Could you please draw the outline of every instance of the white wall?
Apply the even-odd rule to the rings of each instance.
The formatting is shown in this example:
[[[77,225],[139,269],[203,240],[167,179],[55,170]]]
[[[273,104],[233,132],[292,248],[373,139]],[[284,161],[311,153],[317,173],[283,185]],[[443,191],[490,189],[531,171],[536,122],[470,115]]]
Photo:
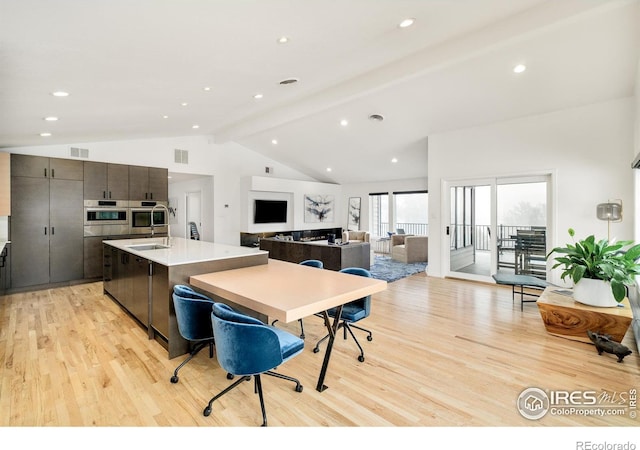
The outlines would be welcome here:
[[[429,252],[429,276],[444,276],[446,269],[441,262],[448,252],[448,246],[443,246],[442,241],[449,214],[442,205],[442,180],[503,176],[549,172],[555,175],[556,185],[552,188],[555,195],[554,221],[555,227],[549,231],[554,246],[566,243],[569,238],[566,230],[571,226],[579,237],[593,234],[606,238],[607,224],[595,218],[596,205],[608,199],[623,199],[625,221],[612,225],[612,235],[620,239],[632,239],[634,210],[633,172],[630,165],[633,156],[634,98],[617,100],[470,129],[430,136],[429,143],[428,170],[430,239]]]
[[[6,148],[0,150],[4,152],[64,158],[70,158],[70,146],[89,149],[89,160],[95,161],[168,168],[169,172],[209,175],[213,176],[213,213],[209,215],[209,220],[213,217],[213,240],[217,242],[238,245],[240,241],[240,232],[245,230],[246,226],[240,222],[241,184],[241,179],[247,176],[264,174],[265,167],[272,167],[278,177],[295,180],[313,181],[313,179],[276,161],[270,159],[234,143],[215,144],[210,136],[189,136],[170,138],[84,143],[74,143],[58,145]],[[185,165],[174,162],[174,149],[189,150],[189,163]]]
[[[244,231],[251,233],[272,232],[298,230],[309,230],[342,227],[342,186],[335,184],[256,176],[244,178],[242,190],[247,193],[242,195],[243,202],[240,221],[245,225]],[[253,199],[263,199],[272,200],[279,199],[288,201],[288,220],[286,224],[253,224]],[[320,222],[305,222],[305,195],[332,195],[334,200],[333,220]]]

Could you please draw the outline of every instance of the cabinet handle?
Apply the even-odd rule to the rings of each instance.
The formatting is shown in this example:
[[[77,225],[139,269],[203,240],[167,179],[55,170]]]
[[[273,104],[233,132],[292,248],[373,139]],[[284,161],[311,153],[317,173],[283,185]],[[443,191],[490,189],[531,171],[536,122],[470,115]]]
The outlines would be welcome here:
[[[103,191],[103,199],[106,199],[106,191]]]
[[[47,227],[44,227],[44,235],[47,235]]]
[[[51,235],[54,235],[55,233],[55,227],[51,227]]]
[[[112,197],[112,194],[110,190],[109,192],[109,199],[113,198]]]
[[[51,178],[55,178],[55,169],[52,169],[51,172]]]
[[[148,200],[148,193],[145,193],[145,200]]]
[[[47,168],[44,168],[44,176],[46,179],[47,175]]]
[[[150,199],[153,200],[153,193],[148,194],[150,195]]]

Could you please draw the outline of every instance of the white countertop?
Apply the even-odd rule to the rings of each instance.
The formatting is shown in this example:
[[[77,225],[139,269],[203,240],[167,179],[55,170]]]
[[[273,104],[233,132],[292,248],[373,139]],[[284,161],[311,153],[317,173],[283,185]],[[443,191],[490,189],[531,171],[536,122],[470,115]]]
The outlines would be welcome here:
[[[188,239],[177,237],[172,237],[170,248],[147,250],[137,250],[128,246],[139,244],[150,244],[155,243],[162,244],[166,244],[166,238],[158,237],[160,238],[147,238],[112,240],[105,240],[103,243],[142,257],[157,263],[167,266],[172,266],[247,256],[259,254],[264,254],[269,255],[267,251],[260,250],[256,248],[242,247]]]

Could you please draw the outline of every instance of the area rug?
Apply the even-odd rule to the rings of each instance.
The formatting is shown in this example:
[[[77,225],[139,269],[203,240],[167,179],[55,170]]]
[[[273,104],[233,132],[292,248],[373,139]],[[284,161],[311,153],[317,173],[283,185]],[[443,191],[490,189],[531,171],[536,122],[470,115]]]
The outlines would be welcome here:
[[[373,265],[371,265],[370,270],[373,278],[384,280],[388,282],[392,282],[417,273],[425,271],[427,264],[426,262],[422,262],[407,264],[393,260],[388,256],[375,255],[375,260]]]

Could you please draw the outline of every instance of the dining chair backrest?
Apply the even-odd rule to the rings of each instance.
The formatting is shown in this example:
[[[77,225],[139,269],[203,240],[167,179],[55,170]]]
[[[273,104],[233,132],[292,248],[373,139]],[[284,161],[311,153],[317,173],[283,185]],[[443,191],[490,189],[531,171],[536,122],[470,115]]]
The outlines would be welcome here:
[[[300,262],[299,264],[302,265],[318,268],[323,268],[323,262],[319,260],[315,260],[311,259],[313,260],[305,260]]]
[[[366,317],[370,315],[371,307],[371,295],[352,301],[347,304],[352,307],[356,306],[362,308],[364,311],[364,315],[362,318]],[[370,271],[366,269],[357,267],[349,267],[340,270],[339,272],[344,273],[371,278],[373,277]]]
[[[193,291],[190,287],[183,285],[175,285],[172,296],[179,333],[184,339],[195,342],[213,338],[213,331],[210,319],[210,315],[214,305],[214,301],[206,296]]]
[[[216,342],[216,352],[219,364],[227,372],[236,375],[242,376],[259,374],[272,369],[281,364],[283,360],[280,342],[275,331],[257,319],[240,313],[221,303],[216,303],[210,315]]]

